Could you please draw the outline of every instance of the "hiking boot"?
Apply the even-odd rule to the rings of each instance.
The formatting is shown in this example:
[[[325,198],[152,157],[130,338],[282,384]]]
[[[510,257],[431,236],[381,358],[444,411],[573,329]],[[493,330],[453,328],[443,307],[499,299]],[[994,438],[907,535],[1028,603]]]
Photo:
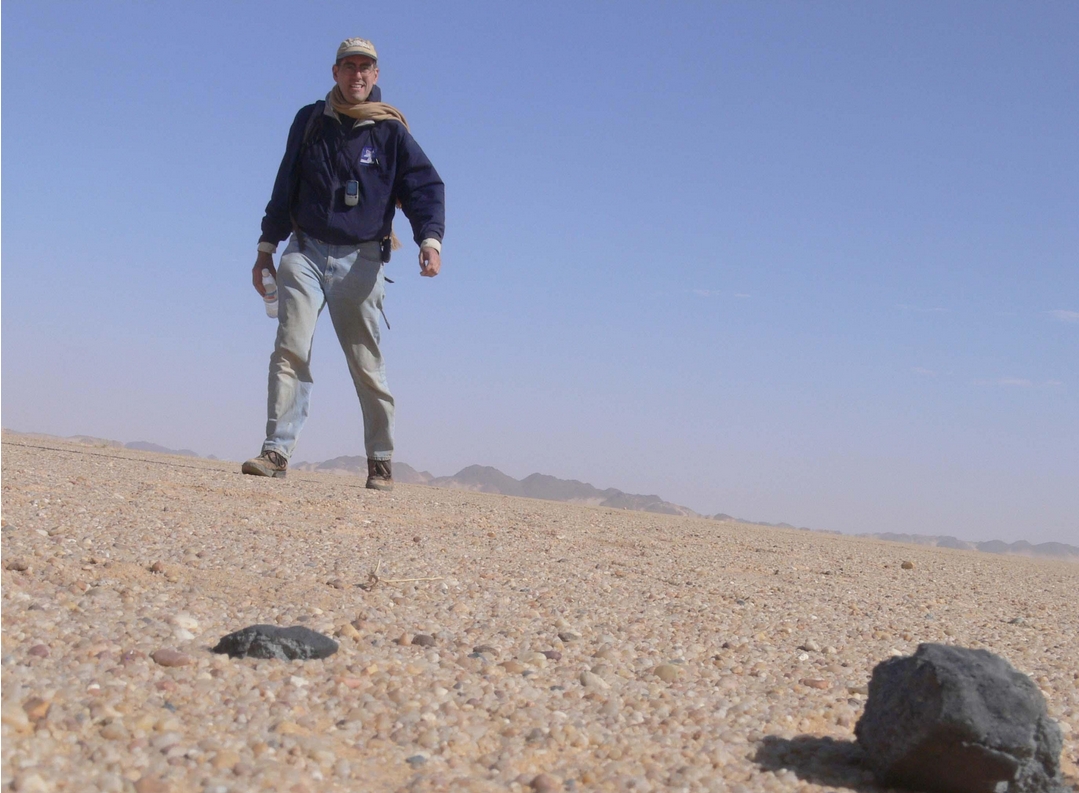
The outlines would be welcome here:
[[[380,460],[368,459],[368,478],[365,486],[369,489],[388,491],[393,489],[393,482],[391,468],[391,464],[389,460]]]
[[[281,453],[271,450],[265,450],[257,457],[246,461],[242,466],[242,473],[250,475],[282,478],[286,476],[288,461]]]

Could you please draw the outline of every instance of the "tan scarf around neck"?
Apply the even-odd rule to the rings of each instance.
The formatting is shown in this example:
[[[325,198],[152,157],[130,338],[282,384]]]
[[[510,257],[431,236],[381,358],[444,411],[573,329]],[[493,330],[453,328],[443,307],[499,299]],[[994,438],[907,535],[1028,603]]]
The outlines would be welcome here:
[[[336,84],[326,99],[338,114],[342,114],[361,121],[372,121],[395,120],[400,122],[408,129],[408,123],[400,111],[388,103],[366,101],[357,103],[350,103],[344,96],[339,87]]]
[[[327,101],[338,114],[345,115],[360,121],[377,121],[396,120],[409,129],[407,121],[401,112],[390,104],[379,102],[367,102],[351,103],[344,96],[339,86],[335,85],[327,97]],[[396,234],[391,229],[391,249],[396,250],[401,248],[402,244]],[[398,199],[397,206],[402,206]]]

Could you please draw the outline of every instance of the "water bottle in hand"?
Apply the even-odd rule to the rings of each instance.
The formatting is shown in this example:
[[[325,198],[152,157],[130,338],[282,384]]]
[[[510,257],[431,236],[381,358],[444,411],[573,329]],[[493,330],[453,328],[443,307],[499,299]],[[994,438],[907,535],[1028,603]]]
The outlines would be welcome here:
[[[278,314],[278,292],[276,282],[269,270],[263,268],[262,273],[262,283],[264,290],[264,299],[267,316],[273,318],[277,318]]]

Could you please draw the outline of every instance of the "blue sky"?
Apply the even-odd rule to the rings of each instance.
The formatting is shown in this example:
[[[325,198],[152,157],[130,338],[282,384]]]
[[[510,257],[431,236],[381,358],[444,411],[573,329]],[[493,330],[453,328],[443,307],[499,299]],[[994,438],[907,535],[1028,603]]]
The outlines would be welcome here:
[[[152,441],[239,461],[258,452],[264,425],[266,366],[275,331],[249,281],[261,218],[295,110],[327,93],[334,49],[345,36],[369,36],[379,48],[383,97],[400,108],[447,184],[448,213],[443,275],[421,280],[410,246],[389,265],[387,371],[398,402],[396,458],[441,475],[478,462],[520,477],[536,471],[664,497],[703,512],[852,532],[893,531],[1079,543],[1079,58],[1079,5],[1072,3],[395,3],[382,8],[338,2],[156,4],[21,2],[3,8],[2,421],[8,429]],[[316,338],[314,405],[295,459],[363,454],[359,408],[326,317]]]

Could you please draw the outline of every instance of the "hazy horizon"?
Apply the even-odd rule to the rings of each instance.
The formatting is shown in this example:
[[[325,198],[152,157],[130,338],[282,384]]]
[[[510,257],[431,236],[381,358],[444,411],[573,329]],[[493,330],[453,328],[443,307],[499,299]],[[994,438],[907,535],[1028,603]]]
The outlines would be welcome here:
[[[132,448],[143,444],[158,447],[147,450],[162,453],[192,452],[199,457],[238,463],[243,461],[202,454],[196,450],[185,447],[179,448],[172,448],[148,439],[138,439],[129,441],[91,436],[81,433],[70,436],[54,436],[49,433],[26,432],[4,426],[4,431],[31,436],[42,435],[69,440],[73,438],[118,443],[123,444],[124,448]],[[764,521],[752,516],[742,515],[729,515],[736,520],[774,526],[787,526],[793,528],[827,532],[840,530],[822,526],[808,526],[787,520],[780,519]],[[434,479],[443,478],[452,478],[463,471],[475,466],[499,469],[481,462],[476,462],[451,472],[430,470],[421,465],[414,465],[411,461],[398,459],[397,464],[403,463],[422,473],[429,475]],[[361,453],[353,455],[339,455],[325,459],[311,460],[294,458],[293,464],[298,466],[317,465],[344,457],[361,459],[365,456]],[[519,481],[533,475],[554,476],[563,481],[567,479],[544,471],[532,471],[528,474],[512,476]],[[627,492],[624,488],[620,488],[615,484],[597,485],[593,482],[585,480],[573,480],[594,486],[598,491],[610,488]],[[962,537],[956,538],[974,542],[997,541],[1000,537]],[[710,513],[699,510],[688,504],[677,504],[677,506],[688,507],[703,517],[727,513]],[[630,495],[655,495],[668,504],[675,503],[661,493],[629,494]],[[927,535],[922,532],[891,532],[897,534],[912,534],[916,536],[952,536],[947,534]],[[881,534],[890,532],[847,532],[840,532],[848,535],[857,534]],[[503,475],[508,472],[500,471]]]
[[[3,173],[2,423],[13,430],[150,442],[238,461],[257,454],[264,434],[267,364],[275,331],[249,281],[260,224],[291,120],[300,106],[326,95],[334,49],[347,36],[366,35],[378,46],[384,99],[400,108],[448,186],[443,275],[421,280],[410,240],[389,265],[387,373],[398,404],[396,460],[440,474],[483,463],[519,479],[535,472],[661,497],[701,512],[857,533],[893,532],[1079,544],[1079,147],[1078,5],[963,2],[916,5],[745,3],[439,7],[412,3],[362,12],[343,2],[152,5],[40,3],[5,6],[2,36],[5,166]],[[313,408],[294,459],[312,461],[363,453],[360,411],[329,321],[323,316],[315,343]]]

